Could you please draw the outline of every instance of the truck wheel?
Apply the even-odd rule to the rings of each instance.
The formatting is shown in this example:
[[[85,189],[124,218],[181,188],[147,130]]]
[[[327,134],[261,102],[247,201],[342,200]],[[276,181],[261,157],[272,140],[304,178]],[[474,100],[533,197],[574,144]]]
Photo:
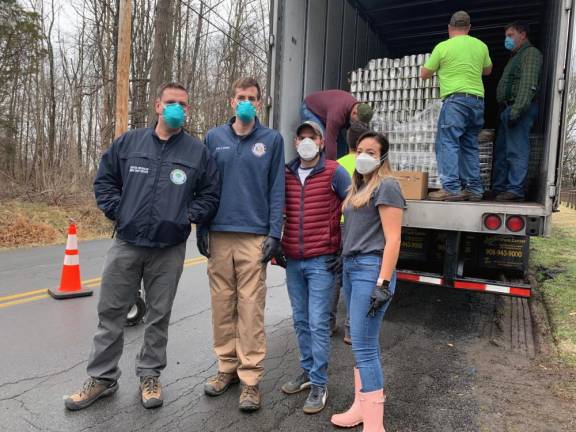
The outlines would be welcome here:
[[[132,326],[140,324],[142,322],[146,312],[146,304],[144,300],[141,296],[138,296],[135,302],[130,309],[127,315],[126,322],[126,326]]]

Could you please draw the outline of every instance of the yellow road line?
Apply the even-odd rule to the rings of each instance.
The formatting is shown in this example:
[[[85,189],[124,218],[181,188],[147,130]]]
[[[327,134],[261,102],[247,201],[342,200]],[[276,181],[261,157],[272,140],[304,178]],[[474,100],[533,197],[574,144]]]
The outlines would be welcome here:
[[[45,295],[40,295],[26,298],[9,302],[1,303],[0,304],[0,308],[5,308],[21,304],[39,300],[51,297],[47,294],[43,294]]]
[[[47,292],[47,289],[38,289],[40,290],[36,290],[8,296],[0,297],[0,302],[2,302],[16,299],[29,296]]]
[[[4,308],[12,306],[42,299],[50,297],[46,294],[47,290],[45,288],[12,295],[0,297],[0,308]],[[184,261],[184,267],[188,267],[207,262],[205,257],[200,256],[200,257],[191,258]],[[101,281],[101,277],[87,279],[81,282],[85,286],[89,288],[99,287]]]

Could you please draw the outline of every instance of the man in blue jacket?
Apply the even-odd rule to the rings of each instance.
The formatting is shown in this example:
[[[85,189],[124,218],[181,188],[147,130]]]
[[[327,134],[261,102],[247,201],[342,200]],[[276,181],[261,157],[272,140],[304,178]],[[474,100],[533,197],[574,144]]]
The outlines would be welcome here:
[[[166,349],[171,309],[183,268],[187,239],[191,231],[191,224],[204,223],[211,219],[217,210],[219,199],[219,179],[216,163],[204,145],[182,129],[188,109],[188,95],[185,87],[175,82],[160,86],[155,104],[158,121],[154,128],[132,130],[117,138],[103,155],[94,183],[94,188],[97,204],[107,217],[115,222],[116,238],[107,255],[103,272],[98,309],[98,326],[87,367],[89,378],[79,392],[65,398],[65,406],[71,410],[83,409],[102,397],[111,395],[117,390],[120,373],[118,365],[123,349],[124,326],[127,314],[143,280],[148,306],[147,324],[142,348],[136,359],[136,374],[140,378],[141,400],[145,408],[161,407],[163,399],[159,377],[166,364]]]
[[[279,133],[262,125],[255,114],[261,105],[261,93],[259,83],[252,78],[241,78],[232,85],[231,105],[236,114],[228,123],[210,130],[205,137],[205,144],[215,157],[221,177],[221,199],[217,214],[208,226],[198,230],[198,246],[201,253],[209,258],[208,270],[211,292],[214,349],[218,359],[218,374],[207,381],[204,388],[206,395],[215,396],[223,394],[232,384],[242,381],[243,387],[238,406],[243,411],[256,411],[262,406],[259,384],[262,377],[266,346],[264,326],[266,263],[279,254],[284,204],[284,152],[283,139]]]

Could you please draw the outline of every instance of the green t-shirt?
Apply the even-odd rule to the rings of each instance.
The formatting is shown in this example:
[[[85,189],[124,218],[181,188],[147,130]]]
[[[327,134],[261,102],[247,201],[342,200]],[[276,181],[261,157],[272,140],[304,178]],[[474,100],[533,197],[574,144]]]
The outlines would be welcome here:
[[[476,38],[466,35],[451,38],[440,43],[435,47],[429,59],[423,67],[429,70],[437,72],[440,85],[440,95],[442,99],[451,94],[456,92],[473,94],[484,97],[484,88],[482,80],[482,73],[483,69],[492,65],[488,48],[483,42]]]

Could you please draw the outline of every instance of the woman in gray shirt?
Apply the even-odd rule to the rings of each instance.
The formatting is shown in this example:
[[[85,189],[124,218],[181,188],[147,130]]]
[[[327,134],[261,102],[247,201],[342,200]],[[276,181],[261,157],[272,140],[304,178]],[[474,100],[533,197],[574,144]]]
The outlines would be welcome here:
[[[383,413],[385,397],[383,391],[383,375],[380,358],[379,335],[383,318],[395,291],[396,279],[394,271],[400,251],[402,218],[406,204],[397,181],[393,176],[388,158],[389,143],[383,135],[373,132],[367,132],[358,139],[356,166],[349,192],[343,204],[344,221],[343,240],[343,285],[348,307],[352,345],[356,366],[354,370],[355,382],[355,399],[349,410],[343,413],[333,415],[331,420],[334,425],[342,427],[353,427],[363,422],[364,432],[383,432]]]

